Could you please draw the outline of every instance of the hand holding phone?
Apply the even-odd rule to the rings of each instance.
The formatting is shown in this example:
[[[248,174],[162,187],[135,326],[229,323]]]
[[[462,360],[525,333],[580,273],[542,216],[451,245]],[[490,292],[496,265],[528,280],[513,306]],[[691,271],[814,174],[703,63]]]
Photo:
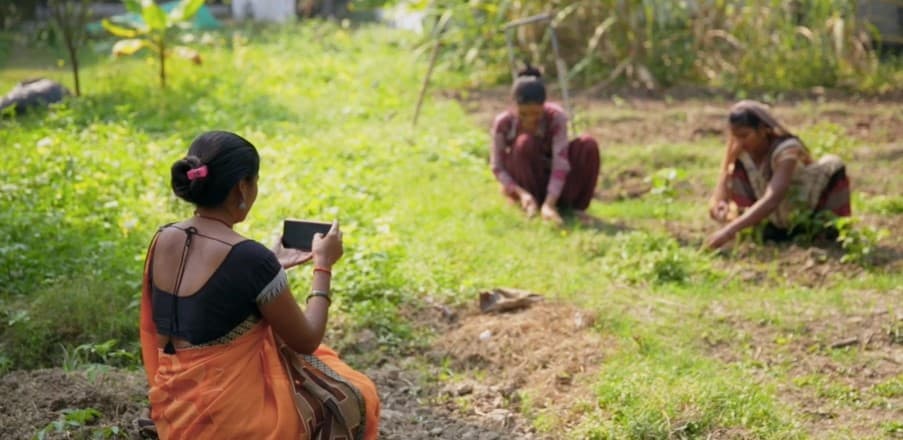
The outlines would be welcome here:
[[[286,248],[298,249],[304,251],[313,251],[313,240],[316,233],[327,234],[330,230],[332,225],[328,223],[314,221],[287,219],[284,223],[282,242]]]
[[[313,258],[315,266],[327,269],[331,269],[334,264],[341,258],[343,254],[342,233],[339,227],[338,221],[334,221],[329,230],[325,235],[319,232],[314,234],[312,245]]]

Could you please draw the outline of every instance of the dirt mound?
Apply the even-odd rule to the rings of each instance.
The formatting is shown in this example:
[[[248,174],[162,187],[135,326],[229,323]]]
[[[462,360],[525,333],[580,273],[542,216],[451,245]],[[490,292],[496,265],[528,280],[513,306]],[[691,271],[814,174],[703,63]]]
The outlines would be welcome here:
[[[31,371],[17,371],[0,378],[0,435],[2,439],[30,439],[44,428],[48,438],[92,438],[99,433],[109,434],[117,431],[130,438],[138,437],[133,422],[146,406],[146,382],[143,375],[137,373],[113,370],[90,372],[67,372],[60,369],[47,369]],[[80,422],[75,420],[64,428],[70,434],[58,433],[52,423],[58,420],[65,420],[68,411],[94,409],[100,414],[95,420]]]
[[[541,302],[525,310],[495,315],[485,315],[473,312],[461,318],[459,324],[438,338],[434,348],[452,360],[452,368],[468,372],[469,377],[485,377],[479,383],[469,382],[452,383],[443,390],[446,395],[453,397],[467,396],[475,411],[499,417],[504,416],[499,410],[505,409],[505,402],[516,404],[524,392],[531,398],[531,408],[542,408],[552,405],[563,409],[577,403],[590,392],[591,387],[585,386],[599,366],[607,349],[613,343],[592,330],[596,316],[570,305],[552,302]]]

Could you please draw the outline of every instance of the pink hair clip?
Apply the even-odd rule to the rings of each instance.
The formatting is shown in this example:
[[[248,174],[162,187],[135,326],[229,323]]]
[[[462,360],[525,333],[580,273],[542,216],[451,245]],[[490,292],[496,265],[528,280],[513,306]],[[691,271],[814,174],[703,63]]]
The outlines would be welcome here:
[[[190,181],[198,180],[206,178],[208,175],[208,168],[205,164],[201,166],[187,171],[187,176]]]

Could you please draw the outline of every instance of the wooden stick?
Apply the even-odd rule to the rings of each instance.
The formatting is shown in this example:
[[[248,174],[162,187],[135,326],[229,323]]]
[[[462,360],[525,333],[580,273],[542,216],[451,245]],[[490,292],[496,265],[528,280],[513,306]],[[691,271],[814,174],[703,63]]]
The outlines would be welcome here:
[[[427,73],[424,79],[418,99],[412,123],[413,127],[416,127],[424,98],[433,71],[436,63],[441,45],[441,37],[450,18],[450,14],[447,10],[441,17],[437,25],[435,33],[435,41]]]
[[[437,38],[434,45],[428,70],[423,82],[418,99],[413,120],[413,126],[416,127],[421,109],[422,104],[436,62],[441,44],[439,39]]]
[[[835,349],[842,348],[850,346],[855,345],[859,342],[859,337],[851,337],[836,342],[831,344],[830,348]]]

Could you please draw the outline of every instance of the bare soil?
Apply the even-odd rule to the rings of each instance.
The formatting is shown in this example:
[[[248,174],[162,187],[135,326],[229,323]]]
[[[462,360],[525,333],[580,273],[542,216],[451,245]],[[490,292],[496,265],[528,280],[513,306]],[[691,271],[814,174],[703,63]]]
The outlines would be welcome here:
[[[835,310],[788,310],[783,304],[781,315],[794,317],[784,322],[772,322],[768,320],[750,321],[728,311],[718,303],[712,304],[708,311],[712,317],[733,330],[729,338],[706,337],[705,342],[711,355],[727,363],[742,363],[764,382],[775,382],[775,372],[785,375],[774,392],[789,406],[803,415],[804,427],[816,438],[820,433],[848,431],[862,437],[883,436],[877,428],[883,424],[903,421],[903,396],[898,391],[882,394],[878,386],[898,379],[903,369],[903,314],[894,302],[902,292],[881,293],[863,290],[846,295],[853,302]]]
[[[137,438],[137,430],[132,423],[146,407],[146,381],[142,373],[110,369],[94,373],[86,372],[67,372],[61,369],[45,369],[30,371],[17,371],[0,378],[0,434],[1,439],[31,439],[39,431],[46,428],[47,438],[92,438],[92,433],[108,428],[116,427],[129,438]],[[51,423],[65,418],[66,410],[81,410],[92,408],[100,412],[100,417],[95,421],[79,426],[66,426],[68,434],[57,432]]]
[[[627,144],[634,145],[653,142],[687,142],[710,136],[725,137],[725,114],[734,101],[723,97],[708,98],[690,93],[676,100],[612,94],[605,96],[578,94],[571,100],[577,128],[596,137],[603,149],[608,145]],[[900,109],[903,100],[870,99],[847,96],[828,100],[823,98],[812,101],[788,100],[774,104],[776,116],[791,128],[814,125],[820,122],[830,122],[845,127],[847,135],[871,144],[895,143],[903,139],[903,113]],[[480,125],[489,129],[494,118],[511,101],[507,87],[483,90],[446,92],[444,96],[459,100]]]

